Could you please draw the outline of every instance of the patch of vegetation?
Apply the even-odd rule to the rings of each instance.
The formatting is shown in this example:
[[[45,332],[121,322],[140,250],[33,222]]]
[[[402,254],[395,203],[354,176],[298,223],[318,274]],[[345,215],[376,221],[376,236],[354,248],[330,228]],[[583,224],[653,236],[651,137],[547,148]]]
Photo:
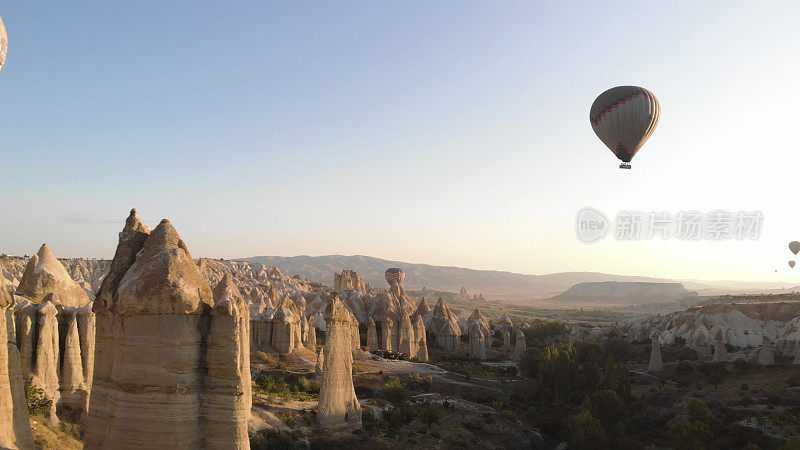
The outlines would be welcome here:
[[[49,417],[50,412],[52,405],[52,401],[44,396],[44,391],[40,388],[33,384],[31,378],[25,378],[24,388],[28,411],[30,416],[34,416],[38,415],[44,417]]]
[[[311,401],[317,399],[319,395],[320,387],[318,382],[305,376],[295,376],[291,375],[286,378],[276,377],[262,374],[255,378],[253,385],[253,391],[257,393],[270,395],[286,399],[305,401]]]
[[[381,387],[382,397],[395,404],[405,403],[410,398],[411,394],[409,387],[396,378],[395,377]]]
[[[250,438],[250,448],[253,450],[272,450],[276,449],[281,450],[298,450],[306,448],[301,443],[293,439],[292,435],[284,431],[270,430],[265,430]]]

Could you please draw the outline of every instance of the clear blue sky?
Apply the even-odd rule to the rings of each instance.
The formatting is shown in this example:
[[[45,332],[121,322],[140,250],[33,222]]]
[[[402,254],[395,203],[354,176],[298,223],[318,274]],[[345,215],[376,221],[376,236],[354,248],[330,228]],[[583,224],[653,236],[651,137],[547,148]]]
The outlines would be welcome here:
[[[151,225],[168,216],[196,256],[362,254],[402,260],[532,273],[581,270],[675,277],[757,280],[800,280],[800,276],[788,272],[786,242],[800,238],[800,216],[794,203],[800,164],[796,134],[800,39],[798,2],[355,2],[25,1],[0,4],[10,41],[7,65],[0,74],[0,133],[0,252],[31,254],[46,241],[58,256],[112,256],[122,221],[131,206]],[[613,215],[618,210],[759,209],[765,213],[764,234],[759,242],[619,242],[609,239],[594,245],[581,244],[574,235],[575,213],[588,204]],[[659,128],[633,162],[633,170],[623,172],[589,127],[587,111],[596,94],[621,83],[645,86],[657,95],[664,110]]]

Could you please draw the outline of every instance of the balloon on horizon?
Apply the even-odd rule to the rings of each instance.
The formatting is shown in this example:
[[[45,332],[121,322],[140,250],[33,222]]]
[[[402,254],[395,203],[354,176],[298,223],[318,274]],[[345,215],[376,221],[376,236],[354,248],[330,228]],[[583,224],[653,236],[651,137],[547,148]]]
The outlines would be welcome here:
[[[629,169],[631,160],[653,133],[659,121],[661,113],[660,105],[653,93],[646,89],[636,86],[619,86],[607,90],[600,94],[594,101],[590,109],[590,122],[595,133],[598,137],[622,162],[619,167]]]
[[[391,285],[395,283],[400,283],[405,279],[405,275],[404,271],[400,268],[390,268],[385,271],[385,278],[387,282]]]
[[[788,263],[791,268],[794,268],[796,263],[794,260],[790,260]]]
[[[789,248],[792,253],[796,255],[800,252],[800,242],[796,241],[793,241],[789,243]]]

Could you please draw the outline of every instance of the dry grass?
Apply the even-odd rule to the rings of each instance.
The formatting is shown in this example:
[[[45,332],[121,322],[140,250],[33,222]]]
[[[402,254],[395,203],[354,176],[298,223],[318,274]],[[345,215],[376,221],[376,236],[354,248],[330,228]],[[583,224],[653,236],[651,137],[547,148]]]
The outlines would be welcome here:
[[[31,423],[35,444],[37,448],[45,450],[72,450],[83,449],[83,443],[77,440],[69,433],[62,429],[62,426],[52,426],[48,419],[38,416],[31,417]]]

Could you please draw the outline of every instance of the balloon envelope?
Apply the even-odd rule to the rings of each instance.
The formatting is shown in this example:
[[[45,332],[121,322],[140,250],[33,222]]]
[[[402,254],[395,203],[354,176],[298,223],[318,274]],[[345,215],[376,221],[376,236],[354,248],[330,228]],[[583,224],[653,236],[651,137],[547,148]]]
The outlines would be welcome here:
[[[387,282],[391,285],[395,282],[401,282],[405,279],[405,274],[403,270],[399,268],[390,268],[385,271],[385,278]]]
[[[794,268],[796,263],[795,262],[794,260],[790,260],[788,263],[791,268]]]
[[[607,90],[598,96],[593,103],[590,110],[590,122],[595,133],[606,146],[622,161],[628,163],[653,133],[658,123],[660,116],[660,106],[655,96],[649,90],[636,86],[619,86]]]
[[[793,241],[789,243],[789,248],[792,252],[793,254],[797,255],[800,250],[800,242],[796,241]]]
[[[6,29],[1,17],[0,20],[0,70],[2,70],[6,60],[8,45],[8,39]]]

